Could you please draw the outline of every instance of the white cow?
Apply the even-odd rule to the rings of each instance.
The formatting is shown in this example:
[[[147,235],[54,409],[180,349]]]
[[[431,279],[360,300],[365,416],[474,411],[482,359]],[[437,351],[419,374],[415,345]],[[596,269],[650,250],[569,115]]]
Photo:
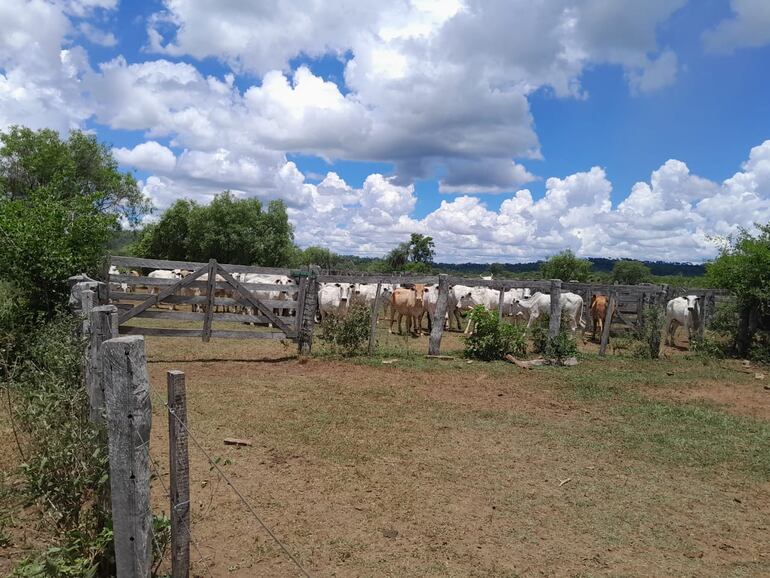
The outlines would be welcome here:
[[[459,331],[462,322],[455,293],[450,289],[447,296],[447,305],[445,317],[445,324],[451,330],[452,318],[455,318]],[[431,325],[435,322],[435,314],[438,298],[438,285],[427,285],[424,295],[424,306],[425,310],[428,314]]]
[[[131,287],[128,283],[124,282],[117,282],[113,283],[110,283],[111,290],[117,291],[121,291],[126,293],[131,291]],[[110,265],[108,273],[109,276],[114,276],[121,275],[121,273],[116,266]]]
[[[359,283],[355,283],[351,291],[350,304],[361,304],[371,308],[374,302],[377,290],[377,284]],[[378,301],[377,314],[386,309],[390,301],[390,297],[392,290],[390,285],[382,284],[380,288],[380,293]]]
[[[183,271],[180,269],[167,270],[161,269],[152,271],[148,275],[149,278],[160,279],[167,279],[172,280],[181,279],[183,276]],[[161,290],[161,286],[152,285],[148,287],[151,294],[158,294]],[[176,310],[176,305],[171,303],[170,310]]]
[[[694,295],[689,295],[684,297],[678,297],[671,300],[667,303],[665,325],[666,345],[674,345],[674,339],[676,331],[680,326],[685,327],[688,333],[688,340],[691,339],[693,330],[697,329],[702,309],[701,297]]]
[[[339,318],[343,317],[347,314],[351,293],[355,285],[348,283],[321,283],[318,293],[318,308],[322,322],[329,316]]]
[[[531,290],[527,288],[521,289],[510,289],[505,292],[504,301],[504,316],[514,316],[514,304],[515,300],[528,299],[531,295]]]
[[[513,310],[514,314],[523,316],[527,323],[527,329],[530,329],[533,324],[542,316],[550,315],[551,298],[550,295],[537,292],[525,299],[515,298],[513,302]],[[569,292],[560,293],[560,303],[562,311],[562,317],[566,316],[568,320],[571,332],[575,333],[578,327],[584,328],[586,323],[582,320],[583,306],[583,299],[579,295]]]
[[[251,273],[236,273],[236,279],[245,284],[261,284],[295,286],[293,291],[288,288],[285,290],[276,288],[267,290],[261,289],[250,291],[258,301],[283,301],[292,300],[296,297],[297,287],[293,280],[288,276],[277,274]],[[252,307],[248,307],[243,311],[253,316],[254,312]],[[281,314],[281,308],[273,308],[274,314]]]

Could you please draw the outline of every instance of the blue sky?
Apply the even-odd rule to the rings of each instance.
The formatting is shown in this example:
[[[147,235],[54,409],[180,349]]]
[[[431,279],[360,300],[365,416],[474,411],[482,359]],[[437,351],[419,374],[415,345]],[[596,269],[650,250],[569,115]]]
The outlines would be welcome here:
[[[224,188],[267,201],[277,197],[286,201],[299,245],[321,244],[343,253],[379,255],[415,230],[435,237],[439,259],[529,261],[568,247],[583,255],[702,261],[717,251],[712,239],[770,218],[770,3],[763,0],[676,0],[641,3],[630,0],[554,0],[536,5],[520,0],[418,0],[390,5],[373,2],[330,2],[320,11],[311,1],[211,4],[202,0],[163,2],[13,0],[0,8],[0,16],[16,34],[0,44],[0,128],[16,123],[57,129],[86,128],[113,146],[122,168],[133,172],[159,211],[181,196],[206,202]]]

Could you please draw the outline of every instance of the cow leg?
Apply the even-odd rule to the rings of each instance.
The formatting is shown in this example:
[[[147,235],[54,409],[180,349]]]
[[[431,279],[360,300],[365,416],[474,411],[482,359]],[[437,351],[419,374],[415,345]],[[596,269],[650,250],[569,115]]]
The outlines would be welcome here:
[[[393,332],[392,327],[395,320],[395,318],[393,314],[394,313],[392,309],[391,311],[391,314],[389,328],[389,334],[393,334]]]
[[[469,317],[468,322],[465,329],[464,334],[468,334],[470,333],[470,329],[472,322],[472,318]]]

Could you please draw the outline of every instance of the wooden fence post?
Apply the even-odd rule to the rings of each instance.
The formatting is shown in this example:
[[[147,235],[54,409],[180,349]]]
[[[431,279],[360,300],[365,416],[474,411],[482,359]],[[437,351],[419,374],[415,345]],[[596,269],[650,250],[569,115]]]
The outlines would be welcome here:
[[[318,287],[317,276],[319,268],[315,266],[311,266],[311,270],[307,279],[306,289],[304,297],[304,304],[302,312],[302,317],[299,321],[299,327],[297,335],[298,351],[301,354],[307,354],[311,353],[312,347],[312,341],[318,297]]]
[[[172,578],[185,578],[189,577],[190,561],[189,468],[185,376],[181,371],[172,370],[167,373],[169,441],[170,482],[171,546]]]
[[[82,334],[87,337],[90,333],[90,314],[94,306],[96,295],[95,291],[88,289],[84,289],[81,293],[81,302],[80,311],[83,318],[82,325]]]
[[[382,285],[379,281],[376,288],[374,303],[373,301],[371,312],[371,321],[369,338],[368,349],[368,354],[372,355],[374,352],[376,341],[376,334],[379,311],[379,302]]]
[[[713,292],[707,291],[701,295],[700,314],[698,320],[697,334],[698,338],[702,340],[704,336],[707,318],[708,311],[708,307],[709,299],[713,297]]]
[[[561,321],[561,305],[560,301],[562,280],[558,279],[553,279],[549,282],[551,283],[550,294],[550,310],[549,329],[548,336],[552,339],[557,337],[559,333]]]
[[[445,274],[439,274],[438,279],[438,294],[435,313],[429,338],[429,344],[428,355],[440,355],[440,346],[443,334],[444,322],[447,311],[449,286],[448,281],[448,276]]]
[[[504,317],[504,313],[503,309],[504,309],[505,286],[503,285],[500,289],[499,299],[498,304],[498,318],[501,322]]]
[[[613,287],[609,292],[608,306],[605,315],[604,324],[601,338],[599,355],[605,355],[607,346],[609,339],[612,320],[614,310],[617,305],[617,292]]]
[[[150,507],[150,467],[149,444],[151,424],[151,408],[149,384],[143,336],[124,336],[105,341],[100,349],[102,379],[105,393],[110,471],[110,482],[115,556],[116,560],[117,578],[149,578],[151,574],[152,559],[152,515]]]
[[[86,385],[89,401],[89,418],[92,423],[104,424],[105,397],[101,375],[100,350],[104,342],[116,336],[117,327],[113,325],[117,314],[117,308],[113,305],[103,305],[92,308],[89,317],[90,332],[87,346],[85,374]]]
[[[202,338],[203,342],[209,342],[211,337],[213,316],[214,312],[214,302],[217,267],[217,263],[215,259],[210,259],[208,268],[207,291],[207,302],[203,325]]]

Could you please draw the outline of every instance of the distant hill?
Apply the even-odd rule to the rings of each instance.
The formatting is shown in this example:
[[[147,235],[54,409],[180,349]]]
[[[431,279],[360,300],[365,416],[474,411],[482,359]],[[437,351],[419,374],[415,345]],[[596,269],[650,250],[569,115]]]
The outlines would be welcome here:
[[[655,261],[641,261],[651,269],[651,273],[656,276],[675,276],[679,275],[687,277],[701,276],[705,274],[705,266],[701,264]],[[455,271],[466,274],[476,274],[489,273],[490,263],[435,263],[436,268],[449,271]],[[512,273],[519,273],[539,271],[542,261],[522,263],[503,263],[505,270]],[[621,259],[594,258],[587,258],[593,263],[592,272],[611,272],[615,263]]]

